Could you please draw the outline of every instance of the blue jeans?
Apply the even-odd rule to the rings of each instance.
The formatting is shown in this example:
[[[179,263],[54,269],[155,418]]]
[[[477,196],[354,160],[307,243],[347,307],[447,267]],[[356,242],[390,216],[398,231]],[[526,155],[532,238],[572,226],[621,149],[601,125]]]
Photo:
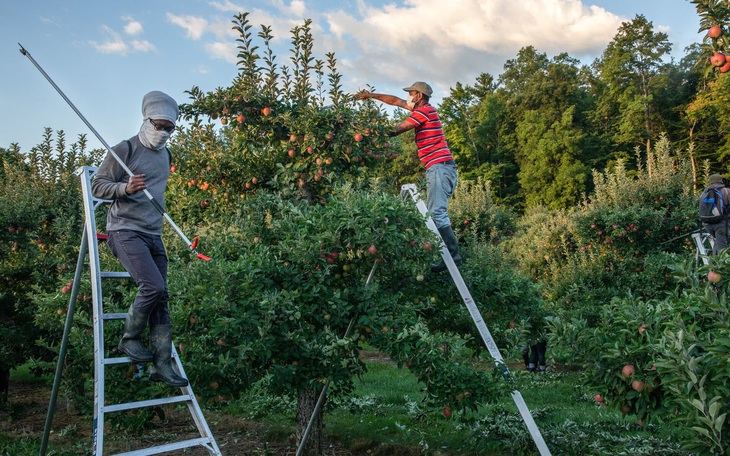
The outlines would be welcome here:
[[[113,254],[121,263],[135,282],[139,289],[132,306],[136,312],[149,315],[149,322],[150,326],[169,324],[170,320],[168,305],[169,295],[167,289],[167,256],[161,237],[131,230],[109,231],[107,242]]]
[[[457,167],[453,162],[448,164],[440,163],[433,165],[426,170],[427,192],[427,209],[434,222],[437,229],[450,226],[450,221],[447,210],[448,206],[448,198],[452,196],[457,184]]]

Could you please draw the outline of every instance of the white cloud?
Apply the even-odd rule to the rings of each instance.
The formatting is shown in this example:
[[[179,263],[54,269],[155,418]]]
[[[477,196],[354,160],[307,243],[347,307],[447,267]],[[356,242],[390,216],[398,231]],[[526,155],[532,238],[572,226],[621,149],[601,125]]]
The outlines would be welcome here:
[[[137,52],[150,52],[156,50],[156,47],[147,40],[133,40],[129,43],[132,49]]]
[[[135,36],[143,33],[143,27],[141,23],[137,21],[130,17],[122,17],[123,20],[127,21],[127,23],[124,27],[124,30],[128,35]]]
[[[237,61],[237,51],[235,43],[227,42],[211,42],[205,44],[205,48],[211,58],[224,60],[235,64]]]
[[[486,72],[498,77],[506,60],[515,58],[519,49],[531,45],[550,56],[564,51],[575,57],[598,56],[615,35],[619,26],[625,19],[596,6],[586,6],[579,0],[525,0],[515,1],[493,0],[405,0],[374,7],[364,0],[358,0],[357,10],[331,10],[323,14],[322,24],[331,36],[329,43],[339,46],[338,55],[344,53],[349,56],[345,62],[356,77],[349,82],[361,89],[365,83],[376,84],[387,83],[399,87],[414,80],[430,80],[436,92],[444,95],[458,82],[470,84],[479,73]]]
[[[246,7],[235,4],[229,0],[224,1],[226,2],[218,2],[214,1],[208,3],[214,8],[222,12],[242,12],[246,11]]]
[[[155,51],[156,47],[150,41],[137,39],[127,42],[122,38],[121,34],[106,25],[102,25],[102,30],[108,36],[107,40],[100,43],[95,41],[90,41],[90,44],[99,52],[109,54],[113,54],[126,55],[131,52],[143,52],[143,53]],[[124,28],[125,32],[131,35],[135,35],[142,32],[141,25],[130,18],[123,18],[130,21]],[[134,26],[130,27],[131,24],[139,24],[139,30]]]
[[[193,16],[178,16],[171,13],[167,13],[167,18],[169,22],[182,28],[185,29],[188,37],[196,41],[200,39],[205,32],[208,26],[208,21],[204,18]]]

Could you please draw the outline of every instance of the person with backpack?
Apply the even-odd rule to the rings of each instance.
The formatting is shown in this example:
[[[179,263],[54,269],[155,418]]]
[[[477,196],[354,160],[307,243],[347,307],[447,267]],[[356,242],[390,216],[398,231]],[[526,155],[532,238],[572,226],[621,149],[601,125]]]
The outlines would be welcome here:
[[[700,197],[699,208],[700,219],[705,229],[714,239],[713,254],[716,255],[728,246],[728,218],[727,213],[730,202],[730,189],[724,186],[722,174],[713,174],[708,177],[710,185],[704,189]]]

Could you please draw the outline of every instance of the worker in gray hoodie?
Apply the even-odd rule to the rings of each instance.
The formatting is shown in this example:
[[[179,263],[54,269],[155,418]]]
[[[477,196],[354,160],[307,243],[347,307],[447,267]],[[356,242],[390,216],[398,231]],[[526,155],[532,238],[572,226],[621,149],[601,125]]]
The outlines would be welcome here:
[[[107,222],[108,244],[113,254],[130,274],[138,288],[138,292],[128,311],[123,336],[117,348],[137,363],[154,362],[149,379],[178,387],[188,386],[188,381],[177,373],[172,364],[172,328],[168,306],[169,295],[167,288],[167,256],[161,236],[163,216],[153,205],[144,193],[145,188],[164,210],[165,204],[165,193],[171,165],[171,155],[166,144],[174,130],[179,112],[178,103],[168,95],[159,91],[151,91],[144,96],[142,102],[143,123],[137,135],[114,146],[113,150],[132,172],[133,178],[127,174],[111,154],[107,154],[92,181],[92,192],[95,197],[113,201],[108,213]],[[141,337],[148,325],[150,329],[150,350],[143,344]]]

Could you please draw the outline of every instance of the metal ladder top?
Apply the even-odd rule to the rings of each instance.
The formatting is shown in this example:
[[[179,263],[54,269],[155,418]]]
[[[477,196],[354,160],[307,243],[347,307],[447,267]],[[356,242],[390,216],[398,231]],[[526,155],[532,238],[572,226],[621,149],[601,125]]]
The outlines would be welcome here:
[[[128,272],[108,272],[100,270],[98,241],[106,238],[106,235],[97,234],[95,212],[100,205],[110,202],[94,198],[91,192],[91,179],[97,171],[96,167],[85,166],[77,169],[81,182],[85,220],[82,238],[64,331],[62,339],[51,398],[39,456],[45,456],[46,450],[66,353],[80,279],[83,271],[85,257],[88,252],[92,293],[94,348],[94,393],[93,456],[104,456],[104,418],[106,413],[185,402],[201,437],[146,448],[124,453],[117,453],[116,456],[142,456],[158,454],[194,447],[206,448],[210,455],[218,456],[222,455],[204,417],[191,386],[183,387],[179,395],[118,404],[105,405],[104,377],[105,373],[105,366],[133,362],[129,357],[106,357],[104,346],[104,321],[125,320],[128,313],[104,313],[102,301],[102,279],[131,278]],[[187,378],[176,349],[173,344],[172,357],[180,375]]]
[[[708,256],[712,255],[714,247],[714,239],[709,233],[705,232],[691,234],[691,236],[697,246],[697,250],[695,254],[695,258],[696,266],[700,265],[699,264],[699,260],[701,259],[705,265],[709,264],[709,260]],[[709,248],[706,244],[707,241],[709,244]]]

